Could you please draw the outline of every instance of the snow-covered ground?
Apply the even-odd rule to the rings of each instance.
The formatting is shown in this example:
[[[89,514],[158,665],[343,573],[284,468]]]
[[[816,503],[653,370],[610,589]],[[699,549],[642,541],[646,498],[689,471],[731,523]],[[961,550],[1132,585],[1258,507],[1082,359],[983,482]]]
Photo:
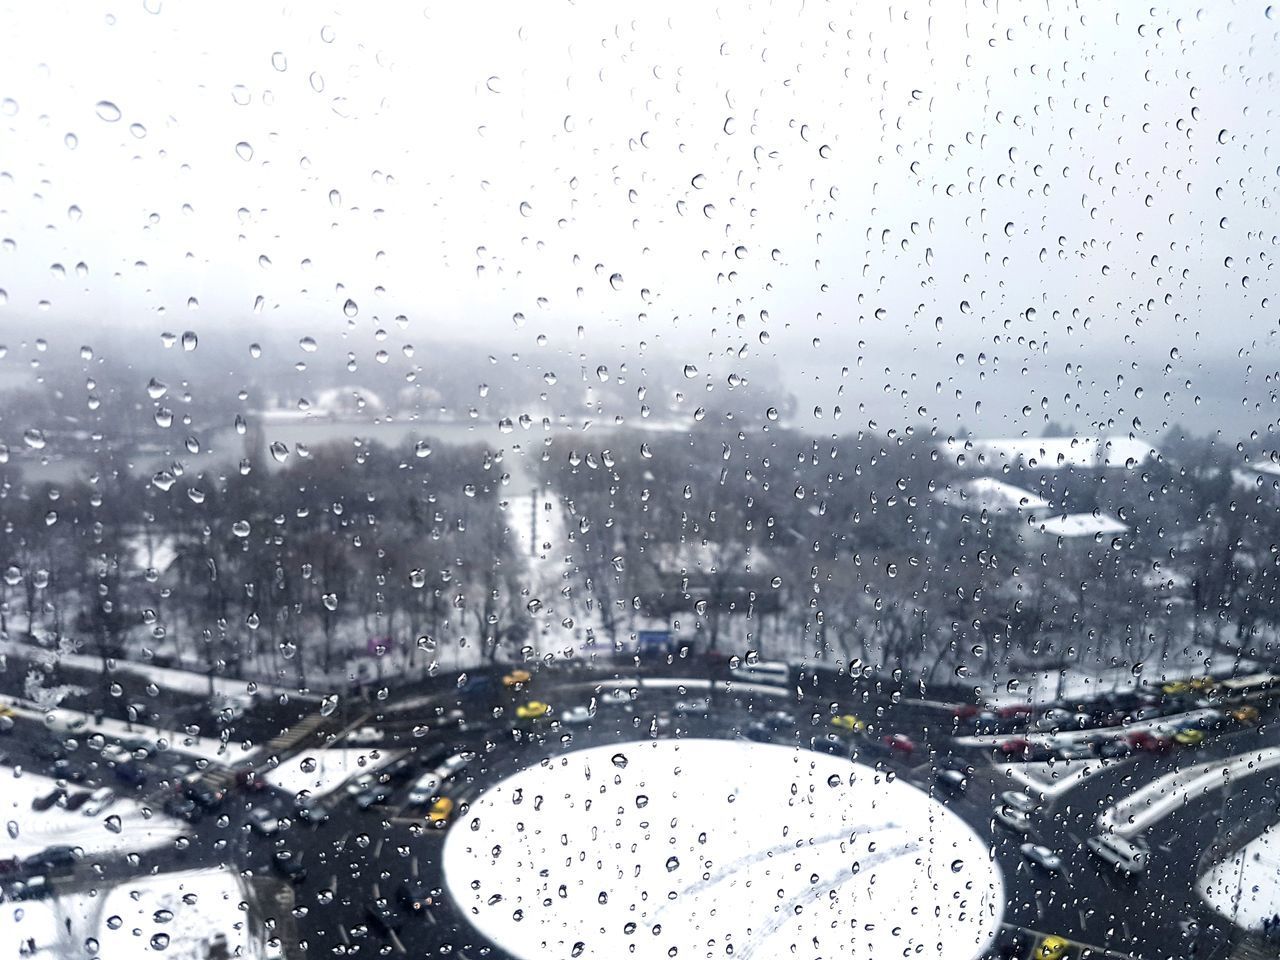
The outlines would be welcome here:
[[[1263,921],[1280,912],[1280,824],[1269,829],[1236,852],[1232,857],[1213,866],[1196,884],[1202,898],[1217,912],[1239,926],[1256,931],[1263,930]]]
[[[171,842],[187,830],[182,822],[157,813],[147,817],[137,802],[121,797],[95,817],[87,817],[81,810],[71,811],[55,806],[45,811],[32,810],[32,800],[49,793],[56,785],[53,779],[41,775],[0,766],[0,817],[5,823],[6,833],[0,851],[4,857],[19,857],[32,854],[52,845],[69,845],[83,848],[86,855],[111,852],[136,852]]]
[[[261,956],[248,932],[245,917],[239,906],[244,898],[232,870],[215,869],[159,875],[132,880],[95,894],[88,891],[46,899],[0,905],[0,955],[17,957],[20,946],[34,944],[35,952],[27,954],[39,960],[64,960],[71,957],[131,958],[157,952],[172,960],[205,960],[216,943],[226,943],[227,955],[250,959]]]
[[[265,774],[265,779],[273,785],[294,795],[308,790],[314,798],[323,796],[337,789],[351,777],[373,769],[391,760],[399,751],[388,752],[378,748],[332,748],[328,749],[306,751],[285,761]]]
[[[613,959],[638,949],[647,956],[718,954],[756,960],[798,952],[829,957],[929,956],[938,960],[966,960],[982,953],[999,926],[1004,905],[1003,883],[985,842],[950,810],[911,785],[838,757],[748,741],[656,740],[585,749],[524,769],[481,794],[446,838],[442,866],[451,894],[485,936],[522,960],[572,956]]]

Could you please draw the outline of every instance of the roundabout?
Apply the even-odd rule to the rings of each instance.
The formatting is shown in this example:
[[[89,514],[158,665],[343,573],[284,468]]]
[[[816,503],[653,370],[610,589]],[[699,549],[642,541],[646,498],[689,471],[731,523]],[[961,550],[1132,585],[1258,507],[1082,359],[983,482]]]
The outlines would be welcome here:
[[[982,954],[999,927],[1005,899],[1002,878],[982,838],[942,804],[890,774],[835,756],[780,745],[718,739],[661,739],[590,747],[547,758],[507,776],[478,795],[445,839],[442,862],[446,888],[459,909],[486,938],[510,955],[527,960],[556,957],[772,957],[792,954],[866,958],[920,954],[950,960],[965,960]]]

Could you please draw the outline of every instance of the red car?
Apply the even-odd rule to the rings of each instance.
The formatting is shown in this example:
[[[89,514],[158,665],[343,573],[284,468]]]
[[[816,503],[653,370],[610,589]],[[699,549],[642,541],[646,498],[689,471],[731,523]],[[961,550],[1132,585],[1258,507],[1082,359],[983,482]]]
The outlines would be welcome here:
[[[881,742],[888,748],[904,755],[909,756],[914,752],[916,746],[910,738],[903,734],[884,735]]]
[[[1030,746],[1030,742],[1024,737],[1013,737],[1000,741],[997,746],[998,752],[1007,756],[1024,754]]]
[[[953,709],[953,717],[957,720],[970,720],[977,716],[982,711],[977,705],[971,704],[963,704]]]
[[[1134,749],[1154,753],[1161,753],[1170,750],[1175,743],[1171,737],[1156,734],[1149,731],[1140,731],[1129,734],[1128,741]]]
[[[1007,705],[997,709],[996,714],[1004,719],[1022,719],[1029,718],[1032,714],[1032,708],[1028,705]]]

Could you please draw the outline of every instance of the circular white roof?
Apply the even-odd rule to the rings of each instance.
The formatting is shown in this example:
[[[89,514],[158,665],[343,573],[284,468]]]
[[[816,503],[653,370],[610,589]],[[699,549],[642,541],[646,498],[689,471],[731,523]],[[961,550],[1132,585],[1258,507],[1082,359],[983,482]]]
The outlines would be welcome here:
[[[1003,910],[1003,883],[986,845],[963,821],[916,788],[844,759],[783,746],[721,740],[655,740],[579,750],[524,769],[484,792],[452,827],[445,842],[443,866],[449,893],[488,939],[522,960],[639,957],[849,957],[870,960],[915,953],[941,960],[971,960],[996,933]]]

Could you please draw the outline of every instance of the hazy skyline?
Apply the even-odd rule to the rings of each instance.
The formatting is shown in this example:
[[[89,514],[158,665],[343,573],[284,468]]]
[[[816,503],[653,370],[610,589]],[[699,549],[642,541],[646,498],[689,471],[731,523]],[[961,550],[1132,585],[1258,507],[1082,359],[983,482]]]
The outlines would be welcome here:
[[[150,1],[121,7],[46,4],[5,9],[13,53],[0,66],[5,151],[0,186],[2,321],[46,320],[55,338],[87,321],[160,330],[237,325],[304,330],[325,350],[373,355],[376,331],[404,314],[412,341],[484,338],[494,350],[535,352],[539,333],[560,349],[635,353],[643,341],[719,373],[776,355],[802,394],[844,405],[973,422],[975,402],[989,394],[1013,430],[1056,418],[1142,420],[1146,429],[1195,415],[1195,396],[1265,400],[1245,378],[1270,373],[1274,327],[1274,22],[1264,4],[1117,9],[1100,3],[1023,6],[947,3],[841,7],[796,3],[719,9],[664,3],[621,21],[603,7],[372,8],[283,10],[241,3],[208,8]]]

